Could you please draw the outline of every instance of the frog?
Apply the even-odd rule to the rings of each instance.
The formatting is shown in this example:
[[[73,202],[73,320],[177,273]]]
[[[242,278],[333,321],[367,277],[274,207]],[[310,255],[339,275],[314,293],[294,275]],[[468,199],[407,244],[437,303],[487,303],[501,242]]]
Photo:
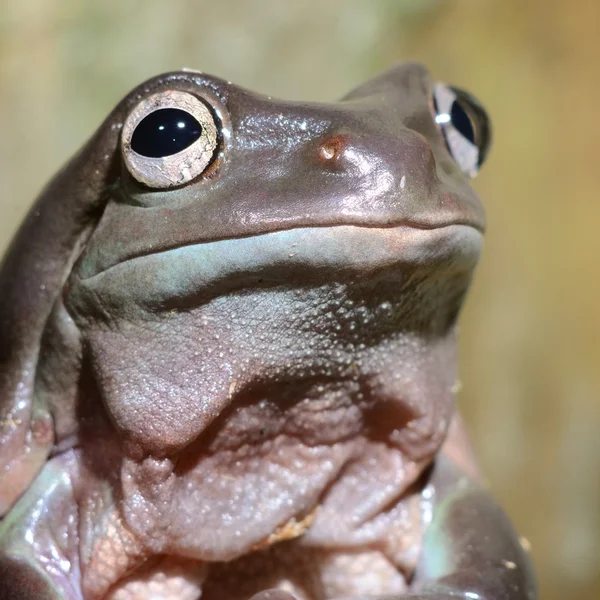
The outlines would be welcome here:
[[[429,600],[535,600],[537,587],[526,544],[487,489],[458,410],[457,321],[482,248],[486,212],[470,183],[488,156],[492,126],[483,105],[469,92],[434,80],[422,64],[405,61],[360,85],[336,103],[283,101],[260,95],[219,78],[189,69],[158,75],[135,88],[115,107],[93,136],[43,190],[5,254],[0,275],[0,600],[318,600],[351,598]]]

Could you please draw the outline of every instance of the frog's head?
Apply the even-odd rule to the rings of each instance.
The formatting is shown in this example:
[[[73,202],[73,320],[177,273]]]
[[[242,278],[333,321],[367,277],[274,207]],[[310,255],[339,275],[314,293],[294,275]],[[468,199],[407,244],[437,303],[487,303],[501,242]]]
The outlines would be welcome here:
[[[414,230],[433,231],[459,225],[481,232],[484,226],[483,208],[467,182],[485,158],[489,137],[487,118],[476,101],[463,92],[432,82],[423,67],[412,64],[399,67],[358,88],[336,104],[289,103],[259,96],[209,76],[188,72],[157,77],[130,94],[135,103],[124,119],[120,148],[123,159],[122,175],[111,190],[103,216],[76,272],[81,279],[89,279],[117,266],[146,257],[156,257],[131,264],[136,272],[153,268],[153,261],[170,251],[210,243],[248,238],[252,244],[268,233],[312,229],[309,236],[330,236],[335,247],[330,251],[316,240],[311,244],[315,257],[286,261],[265,255],[261,265],[232,266],[241,253],[247,259],[260,261],[252,246],[229,253],[229,243],[218,250],[212,246],[211,253],[225,270],[237,270],[235,287],[240,289],[239,274],[292,268],[295,262],[306,268],[319,257],[337,269],[370,259],[360,252],[342,257],[339,250],[348,231],[360,228],[351,240],[382,239],[384,230],[403,242],[403,251],[394,251],[392,262],[413,262],[405,252],[421,253],[422,240],[408,240]],[[147,294],[142,303],[158,300],[184,302],[187,291],[197,295],[205,286],[197,281],[206,277],[199,271],[187,275],[182,272],[174,290],[135,289],[133,282],[123,287],[126,296]],[[449,234],[445,252],[448,256],[452,245],[463,255],[470,244]],[[277,240],[288,240],[289,236],[265,236],[265,248],[276,250]],[[379,268],[379,258],[372,257],[372,267]],[[192,289],[182,287],[193,276]],[[206,262],[198,255],[198,270]],[[179,261],[175,253],[172,267]]]
[[[240,408],[277,404],[280,411],[313,399],[331,407],[280,425],[313,444],[330,443],[354,430],[373,427],[417,457],[430,453],[445,431],[455,375],[454,325],[480,251],[484,221],[484,210],[468,182],[486,158],[490,128],[483,108],[467,93],[432,81],[423,66],[405,63],[372,80],[334,104],[284,102],[257,95],[216,78],[190,71],[160,75],[137,88],[116,108],[90,143],[50,187],[40,206],[60,205],[65,234],[45,234],[48,263],[60,274],[36,280],[53,291],[36,317],[45,334],[36,390],[42,416],[49,406],[59,442],[75,438],[82,415],[97,410],[80,407],[83,387],[107,409],[109,427],[117,432],[129,454],[166,456],[179,451],[200,439],[210,426],[210,443],[237,446],[262,434],[249,416],[235,420]],[[443,412],[442,425],[419,445],[401,425],[429,420]],[[354,415],[340,420],[337,399],[363,408]],[[396,415],[393,427],[386,424],[374,407],[385,404]],[[38,243],[37,261],[45,250]]]

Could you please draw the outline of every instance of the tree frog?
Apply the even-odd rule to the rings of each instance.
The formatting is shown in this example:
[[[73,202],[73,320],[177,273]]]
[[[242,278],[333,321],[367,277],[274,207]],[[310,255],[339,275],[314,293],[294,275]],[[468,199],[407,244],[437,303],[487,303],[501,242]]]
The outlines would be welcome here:
[[[432,600],[535,600],[536,591],[529,559],[514,528],[483,486],[454,401],[457,389],[456,321],[481,250],[485,211],[469,182],[485,161],[492,131],[484,107],[469,92],[434,81],[422,65],[404,62],[358,87],[336,103],[285,102],[256,94],[218,78],[188,70],[161,75],[143,83],[122,100],[79,153],[48,184],[18,232],[0,270],[0,600],[317,600],[350,598]]]

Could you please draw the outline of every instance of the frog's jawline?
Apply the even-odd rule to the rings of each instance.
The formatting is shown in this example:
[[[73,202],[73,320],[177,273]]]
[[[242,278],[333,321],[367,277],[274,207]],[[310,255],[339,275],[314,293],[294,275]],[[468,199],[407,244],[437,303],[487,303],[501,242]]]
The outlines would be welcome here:
[[[362,278],[385,271],[402,272],[404,267],[435,269],[445,265],[453,270],[472,271],[478,259],[483,238],[482,233],[470,224],[455,223],[431,229],[402,226],[377,228],[348,225],[288,229],[249,237],[228,239],[184,246],[130,258],[101,270],[102,257],[84,255],[72,283],[85,289],[109,295],[115,300],[123,295],[122,283],[128,280],[129,298],[145,305],[148,293],[151,302],[197,294],[199,288],[205,289],[216,286],[233,278],[243,288],[245,281],[253,281],[258,277],[284,283],[290,270],[304,269],[312,278],[322,278],[323,274],[347,277],[358,276]]]

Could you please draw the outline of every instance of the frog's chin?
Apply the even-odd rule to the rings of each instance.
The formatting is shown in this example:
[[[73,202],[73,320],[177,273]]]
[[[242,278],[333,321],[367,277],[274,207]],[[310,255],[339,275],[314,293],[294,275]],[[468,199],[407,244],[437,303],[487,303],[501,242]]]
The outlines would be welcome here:
[[[70,295],[75,307],[86,298],[101,298],[104,306],[136,305],[157,312],[201,304],[217,296],[241,290],[272,285],[317,285],[332,281],[346,282],[357,278],[402,277],[421,271],[426,275],[443,277],[445,273],[470,275],[479,257],[483,236],[479,230],[468,224],[452,224],[431,229],[402,226],[375,228],[347,225],[331,227],[297,228],[248,237],[222,240],[186,246],[128,259],[99,272],[83,258],[70,281]]]

